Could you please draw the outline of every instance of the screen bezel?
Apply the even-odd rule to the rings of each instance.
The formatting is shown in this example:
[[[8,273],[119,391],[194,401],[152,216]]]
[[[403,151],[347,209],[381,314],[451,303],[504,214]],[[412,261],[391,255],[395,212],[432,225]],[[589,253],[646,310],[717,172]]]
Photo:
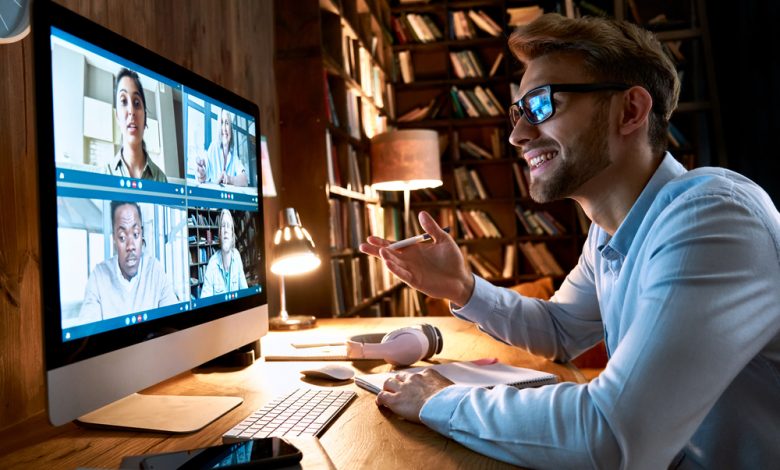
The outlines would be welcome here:
[[[261,259],[257,266],[263,271],[257,272],[261,289],[259,293],[236,299],[195,309],[184,313],[97,334],[84,338],[63,342],[62,333],[59,271],[55,263],[46,264],[46,260],[59,260],[57,230],[49,228],[58,220],[57,207],[56,168],[54,153],[51,38],[51,28],[55,27],[130,61],[139,64],[167,78],[212,98],[254,118],[258,143],[255,147],[259,193],[261,186],[260,153],[261,124],[257,105],[173,62],[53,2],[33,2],[33,27],[37,130],[51,129],[50,135],[37,135],[38,154],[41,273],[41,283],[46,369],[50,370],[232,315],[267,304],[264,239],[263,229],[257,231],[257,249]],[[263,227],[262,195],[258,194],[258,211],[255,215]]]

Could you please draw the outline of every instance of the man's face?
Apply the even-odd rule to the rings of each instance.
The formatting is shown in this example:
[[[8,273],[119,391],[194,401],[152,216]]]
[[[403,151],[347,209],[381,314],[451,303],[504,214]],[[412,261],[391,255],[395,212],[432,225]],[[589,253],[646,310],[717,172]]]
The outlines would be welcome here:
[[[609,110],[599,93],[575,93],[559,92],[552,95],[555,111],[552,117],[538,125],[531,125],[524,117],[519,120],[510,137],[510,143],[522,149],[522,155],[530,169],[529,187],[531,196],[536,202],[547,202],[577,195],[582,186],[609,165],[608,124]],[[521,81],[520,96],[537,87],[548,84],[591,83],[596,82],[586,74],[579,59],[567,54],[555,54],[538,58],[529,63]]]
[[[220,229],[220,239],[221,247],[222,251],[227,252],[233,248],[234,240],[233,228],[234,226],[232,218],[226,213],[223,213],[223,217],[221,218]]]
[[[142,253],[142,245],[143,233],[140,219],[140,215],[134,205],[124,204],[116,209],[114,220],[113,237],[118,257],[118,263],[123,276],[128,280],[132,279],[137,273]]]

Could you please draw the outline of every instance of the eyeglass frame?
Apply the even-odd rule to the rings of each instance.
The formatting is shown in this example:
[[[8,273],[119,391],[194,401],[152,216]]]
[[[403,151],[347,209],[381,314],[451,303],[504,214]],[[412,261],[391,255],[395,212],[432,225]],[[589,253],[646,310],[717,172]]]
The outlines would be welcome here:
[[[510,105],[508,111],[508,115],[511,127],[514,128],[523,116],[532,125],[538,125],[548,120],[555,114],[554,93],[559,92],[570,92],[583,93],[601,91],[625,91],[633,86],[625,83],[605,82],[606,83],[552,84],[548,84],[533,88],[527,92],[519,99]],[[528,116],[533,112],[527,112],[522,103],[529,95],[543,89],[547,89],[551,110],[549,114],[537,122],[533,122]],[[513,121],[513,113],[518,113],[519,117]]]

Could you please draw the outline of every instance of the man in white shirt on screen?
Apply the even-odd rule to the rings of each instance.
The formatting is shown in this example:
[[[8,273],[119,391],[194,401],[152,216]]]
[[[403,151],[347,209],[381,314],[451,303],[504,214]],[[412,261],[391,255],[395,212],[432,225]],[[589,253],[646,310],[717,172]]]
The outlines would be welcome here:
[[[140,208],[137,203],[116,201],[111,202],[112,223],[112,237],[116,254],[112,257],[98,264],[90,275],[85,292],[85,297],[76,324],[84,324],[112,318],[174,304],[179,301],[173,290],[172,282],[160,263],[155,257],[144,255],[143,226]]]

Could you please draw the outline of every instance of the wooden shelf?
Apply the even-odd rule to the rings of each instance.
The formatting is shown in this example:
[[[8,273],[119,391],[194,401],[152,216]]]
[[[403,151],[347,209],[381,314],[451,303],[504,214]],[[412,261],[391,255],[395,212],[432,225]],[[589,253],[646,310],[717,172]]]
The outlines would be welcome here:
[[[380,263],[359,252],[358,245],[374,230],[387,229],[376,235],[394,237],[393,214],[400,211],[399,206],[364,188],[370,184],[370,137],[386,129],[386,123],[391,122],[392,70],[392,46],[388,40],[389,30],[384,23],[391,15],[385,0],[276,0],[274,7],[276,18],[276,78],[280,117],[280,151],[282,155],[282,181],[279,188],[280,206],[297,208],[305,226],[313,238],[318,255],[323,262],[319,270],[298,278],[286,280],[289,291],[304,294],[287,296],[287,309],[292,314],[315,314],[323,316],[390,314],[400,301],[398,289],[391,288],[391,278]]]
[[[516,260],[511,260],[513,276],[487,276],[492,281],[508,285],[537,279],[542,276],[523,255],[519,243],[546,244],[564,271],[575,265],[585,236],[580,230],[573,201],[563,201],[548,205],[539,205],[520,193],[514,179],[513,163],[520,163],[507,139],[509,128],[505,112],[510,103],[510,82],[519,82],[520,74],[513,70],[506,39],[510,29],[506,23],[507,15],[501,13],[508,7],[526,3],[491,0],[478,1],[446,1],[424,5],[396,6],[391,11],[397,16],[407,13],[430,14],[438,24],[446,23],[443,32],[445,38],[451,38],[448,19],[450,12],[482,9],[503,27],[504,37],[480,37],[464,40],[446,39],[431,43],[394,45],[394,53],[409,51],[415,79],[412,83],[395,83],[396,108],[399,115],[446,92],[447,101],[442,107],[442,112],[434,117],[410,122],[395,122],[398,128],[428,128],[437,130],[449,145],[440,159],[446,193],[453,195],[435,200],[413,200],[410,205],[413,212],[428,210],[441,224],[453,227],[452,235],[469,256],[477,254],[498,269],[504,266],[504,256],[511,245],[517,250]],[[491,91],[501,106],[493,107],[494,116],[484,112],[480,117],[456,117],[450,91],[453,86],[467,94],[478,86]],[[515,212],[516,205],[534,211],[547,211],[566,229],[563,235],[527,235]],[[486,74],[492,69],[500,53],[504,55],[493,76],[459,78],[450,52],[470,51]],[[459,168],[465,168],[467,173],[476,172],[487,194],[487,198],[469,199],[459,196],[456,181]],[[501,236],[468,238],[464,236],[464,227],[458,217],[458,211],[465,222],[466,216],[486,217],[492,221]],[[496,158],[474,159],[459,145],[468,140]],[[555,4],[564,6],[562,2],[544,2],[548,6]],[[465,62],[457,68],[470,69]],[[487,235],[474,229],[476,235]],[[486,111],[489,104],[481,103]]]

